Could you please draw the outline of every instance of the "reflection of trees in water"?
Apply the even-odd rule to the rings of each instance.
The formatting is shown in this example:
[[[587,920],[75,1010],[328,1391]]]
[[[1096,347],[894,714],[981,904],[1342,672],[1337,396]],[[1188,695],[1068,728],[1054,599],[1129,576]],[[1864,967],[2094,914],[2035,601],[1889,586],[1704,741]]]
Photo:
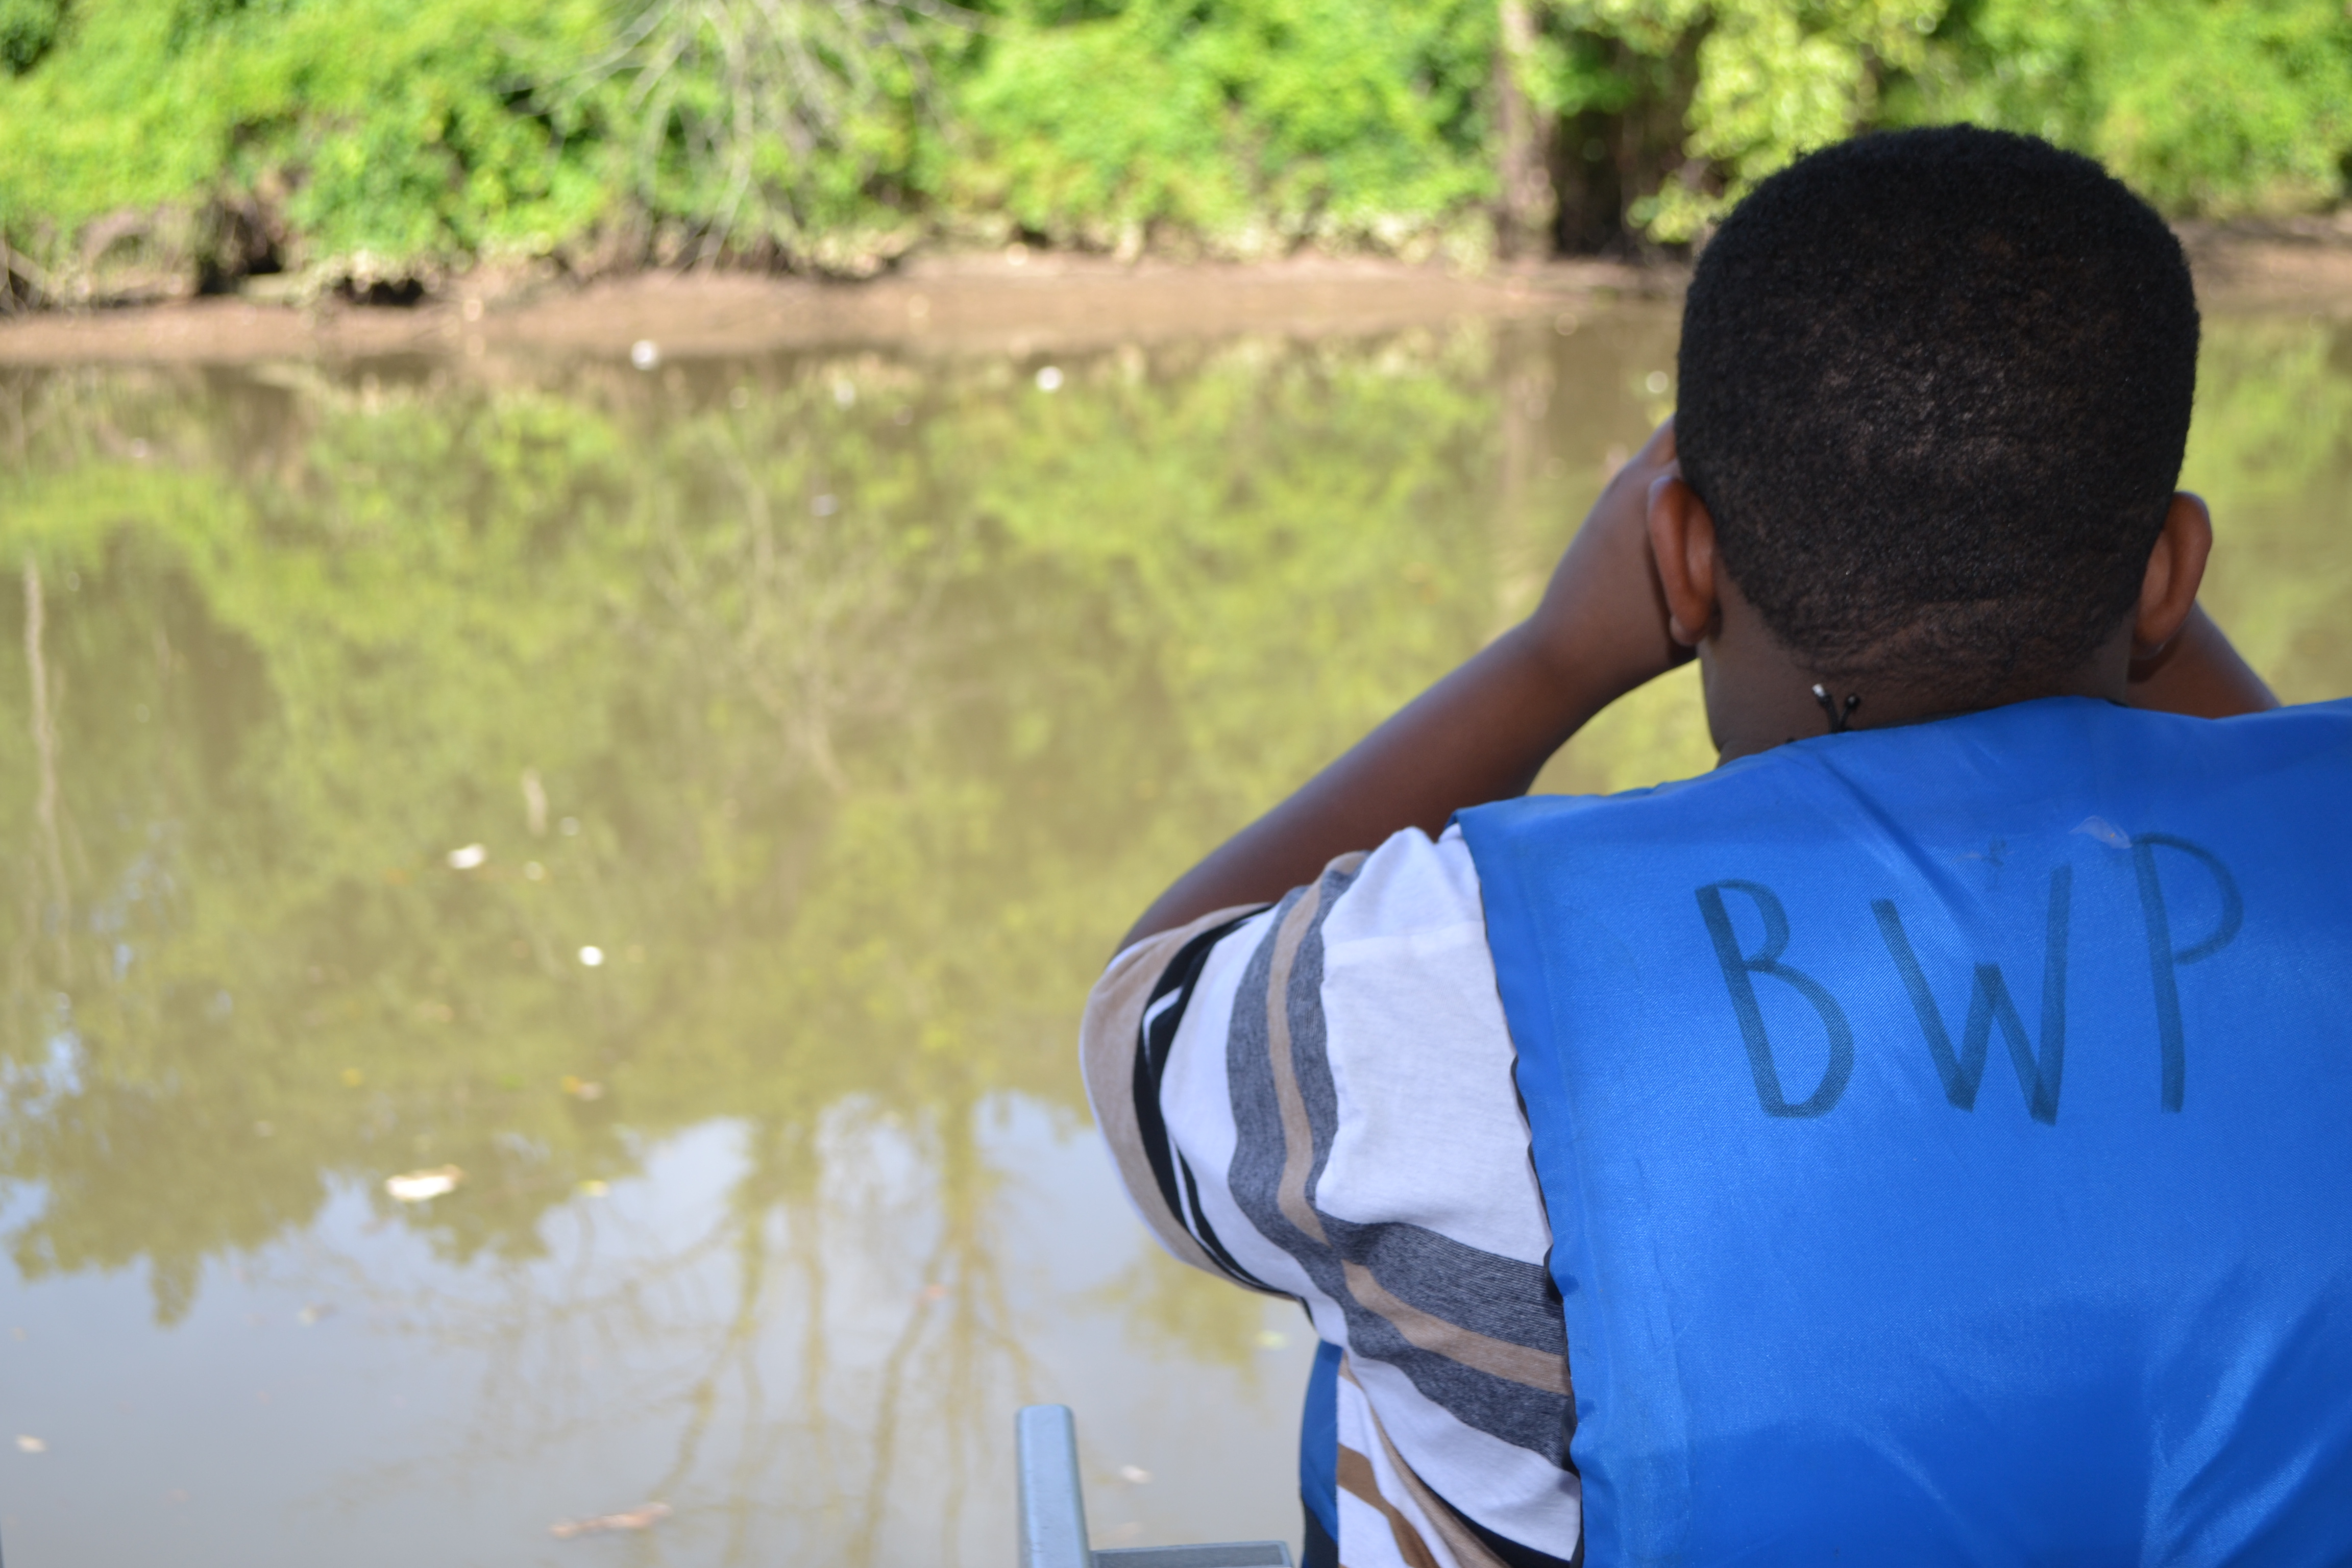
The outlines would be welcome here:
[[[620,1422],[675,1425],[674,1502],[728,1521],[740,1551],[794,1507],[858,1561],[925,1527],[952,1549],[960,1501],[995,1476],[1001,1411],[1029,1374],[1003,1279],[992,1181],[970,1145],[975,1109],[1005,1090],[1074,1110],[1068,1033],[1109,937],[1193,843],[1247,811],[1476,635],[1483,496],[1478,344],[1423,345],[1433,376],[1352,351],[1242,351],[1071,365],[1060,396],[1003,384],[998,368],[788,362],[696,372],[677,387],[624,374],[540,389],[435,388],[429,375],[74,375],[0,384],[25,462],[8,478],[6,553],[42,574],[48,678],[70,922],[10,900],[0,942],[16,971],[0,1050],[13,1086],[63,1061],[46,1091],[0,1102],[0,1178],[43,1193],[9,1243],[25,1277],[146,1264],[163,1321],[188,1310],[208,1258],[255,1251],[308,1226],[340,1186],[465,1270],[371,1279],[368,1251],[312,1259],[329,1294],[483,1357],[488,1372],[446,1466],[549,1447]],[[581,1181],[625,1178],[648,1142],[721,1117],[749,1128],[745,1170],[708,1228],[573,1255],[561,1246]],[[826,1119],[866,1106],[925,1152],[888,1225],[821,1190]],[[0,752],[8,876],[40,885],[39,771],[30,746]],[[389,1171],[448,1162],[468,1173],[458,1195],[419,1213],[381,1196]],[[29,738],[31,673],[0,668],[0,725]],[[1328,659],[1341,626],[1384,627],[1382,647]],[[910,1525],[885,1479],[910,1476],[934,1511]],[[460,872],[445,856],[474,842],[488,862]]]
[[[47,878],[26,879],[27,910],[24,928],[27,933],[48,927],[57,944],[57,969],[61,973],[70,969],[70,899],[58,816],[57,736],[51,714],[50,686],[45,647],[47,601],[37,561],[27,553],[23,569],[25,616],[24,645],[28,693],[28,720],[37,779],[34,820],[39,866]]]
[[[554,1225],[549,1257],[493,1264],[451,1279],[386,1279],[379,1258],[312,1238],[298,1247],[284,1283],[483,1367],[466,1426],[444,1434],[434,1453],[359,1473],[321,1503],[347,1508],[456,1486],[522,1459],[559,1460],[565,1447],[625,1427],[672,1431],[669,1461],[645,1491],[679,1509],[673,1532],[698,1531],[725,1563],[769,1561],[780,1541],[842,1563],[956,1560],[963,1505],[985,1485],[1004,1484],[998,1429],[1004,1411],[1036,1390],[1027,1339],[1004,1285],[1000,1182],[964,1126],[928,1138],[872,1106],[842,1106],[816,1130],[740,1124],[740,1171],[705,1226],[680,1237],[660,1223],[618,1217],[609,1204],[577,1205]]]
[[[1255,1339],[1264,1316],[1263,1299],[1233,1289],[1229,1284],[1177,1262],[1155,1247],[1139,1251],[1132,1263],[1091,1294],[1089,1304],[1110,1310],[1119,1317],[1140,1349],[1196,1364],[1223,1366],[1239,1374],[1244,1385],[1255,1385]]]
[[[974,697],[956,678],[948,652],[977,639],[937,614],[959,568],[953,557],[969,521],[954,517],[955,500],[927,485],[902,498],[866,494],[894,455],[863,450],[797,424],[750,431],[733,423],[713,422],[679,433],[671,468],[685,482],[656,488],[640,500],[657,545],[653,556],[661,619],[630,626],[648,646],[669,642],[704,685],[746,697],[783,747],[734,759],[756,775],[802,769],[836,795],[852,788],[835,733],[845,724],[865,739],[901,730],[951,702]],[[868,370],[868,395],[913,396],[919,388],[909,376]],[[943,516],[911,540],[907,513]]]
[[[1018,1336],[996,1307],[980,1167],[950,1155],[986,1096],[1010,1090],[1075,1108],[1067,1035],[1111,934],[1197,847],[1258,807],[1513,611],[1600,479],[1608,447],[1639,438],[1645,373],[1667,361],[1662,320],[1595,317],[1570,338],[1486,331],[1349,345],[1183,347],[1072,362],[1051,396],[1006,366],[838,358],[576,373],[554,386],[448,383],[428,363],[358,372],[89,372],[0,374],[0,552],[21,584],[0,607],[0,857],[8,996],[0,1003],[0,1181],[44,1194],[8,1245],[26,1277],[146,1264],[165,1321],[187,1310],[207,1258],[257,1249],[310,1224],[337,1183],[377,1194],[388,1171],[454,1162],[469,1173],[457,1200],[396,1216],[438,1252],[543,1292],[521,1321],[560,1324],[571,1288],[533,1274],[579,1182],[627,1176],[645,1141],[726,1116],[756,1130],[756,1153],[717,1232],[742,1298],[684,1329],[696,1369],[645,1395],[721,1415],[737,1384],[814,1410],[839,1340],[817,1317],[784,1384],[732,1339],[837,1272],[806,1152],[833,1107],[881,1106],[940,1154],[920,1203],[941,1227],[938,1268],[975,1288],[898,1319],[900,1388],[861,1464],[894,1466],[1014,1370]],[[2343,689],[2352,653],[2333,616],[2352,570],[2318,501],[2347,467],[2333,334],[2298,323],[2212,323],[2192,471],[2222,518],[2222,606],[2302,697]],[[1693,746],[1686,692],[1612,714],[1564,765],[1582,783],[1633,784]],[[1174,1348],[1227,1342],[1182,1294],[1144,1277],[1122,1298],[1141,1337]],[[729,1440],[745,1466],[795,1441],[781,1415]],[[488,864],[453,871],[446,851],[478,841]]]

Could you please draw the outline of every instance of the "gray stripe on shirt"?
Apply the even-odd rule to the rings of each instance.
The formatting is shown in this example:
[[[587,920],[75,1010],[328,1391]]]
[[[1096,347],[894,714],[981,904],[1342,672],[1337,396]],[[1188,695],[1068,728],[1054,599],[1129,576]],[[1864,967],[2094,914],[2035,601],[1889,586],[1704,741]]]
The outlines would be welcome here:
[[[1312,1203],[1337,1131],[1337,1100],[1321,998],[1323,921],[1354,879],[1357,862],[1328,870],[1318,884],[1286,898],[1244,971],[1228,1033],[1228,1077],[1237,1138],[1227,1182],[1235,1204],[1266,1239],[1292,1256],[1346,1316],[1351,1354],[1394,1364],[1427,1397],[1466,1425],[1566,1467],[1574,1408],[1566,1388],[1566,1341],[1558,1294],[1545,1267],[1486,1252],[1424,1227],[1397,1222],[1363,1226],[1330,1215]],[[1272,997],[1280,934],[1306,897],[1318,903],[1291,955],[1283,996]],[[1282,1174],[1303,1157],[1307,1167],[1306,1197],[1319,1237],[1283,1212]],[[1347,1277],[1349,1263],[1369,1271],[1383,1294],[1406,1306],[1402,1324],[1361,1300]],[[1282,1005],[1289,1047],[1285,1061],[1275,1060],[1269,1009]],[[1427,1320],[1468,1331],[1449,1354],[1426,1347],[1447,1342]],[[1285,1125],[1284,1100],[1303,1109],[1306,1129]],[[1555,1357],[1559,1372],[1552,1388],[1528,1368],[1545,1366]],[[1293,1149],[1303,1131],[1312,1148]]]

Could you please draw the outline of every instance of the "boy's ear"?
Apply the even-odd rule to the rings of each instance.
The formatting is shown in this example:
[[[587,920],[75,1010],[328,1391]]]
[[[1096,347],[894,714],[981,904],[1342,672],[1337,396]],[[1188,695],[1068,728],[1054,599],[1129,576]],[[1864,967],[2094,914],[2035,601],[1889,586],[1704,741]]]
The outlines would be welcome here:
[[[2174,494],[2146,569],[2133,626],[2132,658],[2144,660],[2156,655],[2182,629],[2193,609],[2211,549],[2212,529],[2210,511],[2200,497],[2184,490]]]
[[[1711,516],[1695,490],[1677,476],[1669,475],[1654,481],[1650,490],[1647,523],[1659,577],[1669,617],[1668,631],[1677,645],[1695,647],[1717,629],[1719,606],[1716,586],[1716,534]]]

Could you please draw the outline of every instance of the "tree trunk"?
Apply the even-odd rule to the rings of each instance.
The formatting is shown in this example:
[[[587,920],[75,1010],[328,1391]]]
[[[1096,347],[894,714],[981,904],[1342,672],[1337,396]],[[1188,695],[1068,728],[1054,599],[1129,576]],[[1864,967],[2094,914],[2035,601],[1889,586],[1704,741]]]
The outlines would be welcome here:
[[[1518,70],[1533,53],[1537,31],[1535,0],[1498,0],[1499,41],[1494,68],[1500,196],[1497,216],[1497,244],[1505,257],[1538,258],[1552,252],[1556,198],[1549,167],[1549,153],[1556,131],[1555,117],[1540,110],[1529,101],[1519,82]]]

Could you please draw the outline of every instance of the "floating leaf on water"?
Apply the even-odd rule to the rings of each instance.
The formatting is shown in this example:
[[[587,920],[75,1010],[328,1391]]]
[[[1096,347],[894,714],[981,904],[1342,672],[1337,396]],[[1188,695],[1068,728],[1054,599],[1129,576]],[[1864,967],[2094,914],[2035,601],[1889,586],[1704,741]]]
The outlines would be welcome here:
[[[446,861],[451,868],[460,870],[473,869],[482,866],[488,859],[488,851],[484,844],[475,843],[453,849],[446,855]]]
[[[39,1437],[27,1435],[19,1435],[16,1440],[16,1446],[20,1451],[28,1454],[40,1454],[47,1451],[47,1444]]]
[[[632,1510],[573,1521],[558,1521],[549,1527],[550,1534],[559,1539],[569,1539],[583,1535],[609,1532],[645,1531],[668,1516],[672,1510],[666,1503],[653,1501]]]
[[[390,1197],[404,1203],[423,1202],[452,1192],[464,1180],[464,1172],[454,1164],[391,1176],[385,1183],[385,1189]]]

